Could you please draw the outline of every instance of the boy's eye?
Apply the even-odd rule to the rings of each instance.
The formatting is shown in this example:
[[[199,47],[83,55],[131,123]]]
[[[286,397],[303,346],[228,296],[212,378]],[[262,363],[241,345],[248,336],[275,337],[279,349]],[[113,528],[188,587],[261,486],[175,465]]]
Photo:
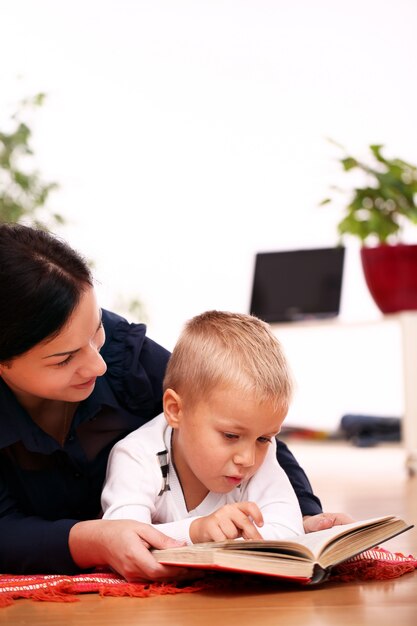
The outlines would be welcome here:
[[[233,440],[238,439],[238,435],[231,433],[223,433],[223,435],[226,439],[231,440]]]
[[[271,443],[271,438],[267,437],[263,436],[265,437],[259,437],[258,440],[259,442],[264,444],[269,443]]]

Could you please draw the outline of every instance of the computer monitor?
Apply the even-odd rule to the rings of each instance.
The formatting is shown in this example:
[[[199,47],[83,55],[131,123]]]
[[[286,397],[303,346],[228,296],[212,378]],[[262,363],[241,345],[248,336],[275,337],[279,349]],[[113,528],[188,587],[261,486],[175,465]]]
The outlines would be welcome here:
[[[334,317],[339,314],[340,307],[345,248],[340,246],[330,248],[308,249],[258,253],[256,256],[250,308],[251,313],[267,322],[288,322],[301,320]]]

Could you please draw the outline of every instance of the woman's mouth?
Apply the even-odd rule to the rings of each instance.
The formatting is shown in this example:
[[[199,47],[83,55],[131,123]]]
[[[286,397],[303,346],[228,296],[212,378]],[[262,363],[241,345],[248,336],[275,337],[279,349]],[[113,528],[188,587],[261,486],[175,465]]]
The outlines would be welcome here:
[[[87,389],[94,386],[94,385],[96,381],[96,377],[94,377],[90,379],[83,383],[75,385],[73,385],[73,388],[82,390]]]

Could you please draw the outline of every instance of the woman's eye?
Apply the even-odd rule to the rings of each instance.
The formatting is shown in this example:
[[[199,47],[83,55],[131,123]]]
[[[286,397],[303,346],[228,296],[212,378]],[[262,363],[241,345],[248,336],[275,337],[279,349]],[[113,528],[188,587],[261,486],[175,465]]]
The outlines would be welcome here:
[[[71,353],[66,359],[56,364],[59,368],[60,367],[64,366],[70,363],[74,357],[73,353],[72,355]]]

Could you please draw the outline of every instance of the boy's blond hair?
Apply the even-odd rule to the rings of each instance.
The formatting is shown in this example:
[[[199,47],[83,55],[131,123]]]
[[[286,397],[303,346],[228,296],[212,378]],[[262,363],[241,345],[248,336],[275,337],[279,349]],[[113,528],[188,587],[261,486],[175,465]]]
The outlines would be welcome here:
[[[167,367],[163,385],[164,391],[169,388],[174,390],[188,402],[192,403],[206,396],[216,387],[234,387],[240,392],[253,394],[260,402],[271,401],[287,412],[291,400],[293,388],[292,377],[280,343],[271,330],[268,324],[251,315],[218,311],[208,311],[193,318],[187,322],[175,346]]]

